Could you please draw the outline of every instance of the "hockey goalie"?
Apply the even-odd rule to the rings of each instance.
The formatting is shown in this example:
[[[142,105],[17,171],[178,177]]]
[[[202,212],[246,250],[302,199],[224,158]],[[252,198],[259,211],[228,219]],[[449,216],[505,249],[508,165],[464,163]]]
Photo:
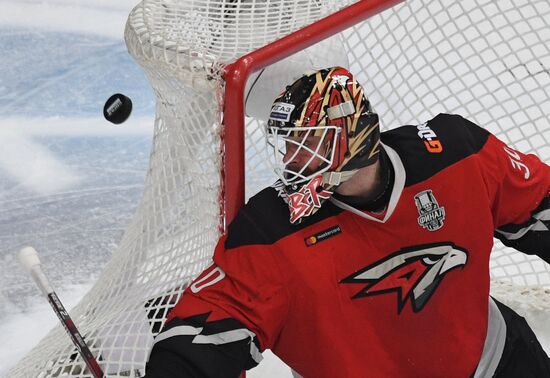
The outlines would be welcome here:
[[[550,361],[525,320],[509,308],[489,296],[489,257],[495,236],[506,245],[550,262],[550,191],[550,168],[537,157],[516,151],[479,126],[458,115],[440,114],[422,125],[408,125],[380,133],[380,120],[353,74],[338,66],[307,73],[286,87],[273,104],[266,127],[268,153],[278,181],[251,198],[217,244],[212,264],[195,280],[172,311],[162,332],[156,338],[146,367],[147,378],[192,377],[235,377],[260,363],[262,350],[270,349],[302,377],[550,377]]]

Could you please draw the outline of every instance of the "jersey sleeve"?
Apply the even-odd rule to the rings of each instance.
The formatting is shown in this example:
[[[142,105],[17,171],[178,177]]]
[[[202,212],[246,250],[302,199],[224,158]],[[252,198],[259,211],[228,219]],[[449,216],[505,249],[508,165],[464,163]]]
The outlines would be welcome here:
[[[506,245],[524,253],[537,255],[546,261],[550,263],[550,198],[549,194],[550,186],[550,167],[533,154],[524,154],[510,147],[493,135],[489,135],[486,143],[480,152],[481,159],[480,164],[483,171],[490,198],[495,229],[495,236]]]
[[[214,263],[201,274],[184,292],[182,297],[168,316],[167,322],[161,333],[156,337],[146,368],[146,378],[195,377],[238,377],[242,372],[255,366],[262,360],[261,351],[272,346],[285,320],[287,309],[287,293],[269,246],[251,245],[226,249],[224,236],[219,242],[214,253]]]

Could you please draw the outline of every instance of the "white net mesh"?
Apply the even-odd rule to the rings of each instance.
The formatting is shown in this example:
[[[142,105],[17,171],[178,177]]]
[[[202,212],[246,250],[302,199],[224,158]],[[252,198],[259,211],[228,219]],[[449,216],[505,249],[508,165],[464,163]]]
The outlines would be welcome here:
[[[223,83],[220,73],[224,65],[249,52],[335,11],[350,3],[336,0],[179,0],[143,0],[130,15],[126,31],[126,40],[130,52],[147,73],[157,97],[157,115],[154,141],[143,199],[117,250],[95,286],[70,313],[108,376],[141,376],[153,337],[163,324],[168,310],[181,294],[183,288],[207,265],[219,234],[220,160],[220,132]],[[522,151],[535,153],[550,163],[550,116],[550,5],[547,0],[465,0],[458,2],[426,0],[410,0],[343,32],[340,37],[352,70],[363,85],[386,128],[423,122],[440,112],[459,113],[483,126]],[[506,283],[495,286],[494,292],[510,303],[549,310],[548,293],[541,288],[550,285],[550,269],[541,260],[510,251],[497,244],[492,258],[492,277]],[[9,377],[89,377],[84,365],[61,327],[57,327],[9,373]],[[246,157],[247,197],[274,180],[265,162],[261,122],[248,117],[246,132]]]

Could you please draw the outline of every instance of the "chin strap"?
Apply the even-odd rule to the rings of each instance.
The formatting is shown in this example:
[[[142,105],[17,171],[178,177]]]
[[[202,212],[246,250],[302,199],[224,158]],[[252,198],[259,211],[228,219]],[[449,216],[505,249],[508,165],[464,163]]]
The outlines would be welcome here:
[[[341,172],[327,172],[323,173],[323,176],[322,185],[328,185],[328,187],[332,187],[337,186],[351,178],[358,170],[358,169],[354,170],[353,170]]]

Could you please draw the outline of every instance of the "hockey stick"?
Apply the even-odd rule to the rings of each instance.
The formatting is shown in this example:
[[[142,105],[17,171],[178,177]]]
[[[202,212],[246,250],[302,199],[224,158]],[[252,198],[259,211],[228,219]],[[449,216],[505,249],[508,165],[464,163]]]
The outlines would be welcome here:
[[[93,376],[95,378],[104,378],[103,372],[68,313],[65,309],[41,268],[41,263],[35,249],[31,247],[26,247],[20,250],[18,257],[20,262],[23,266],[30,274],[42,292],[47,298],[54,311],[64,327]]]

